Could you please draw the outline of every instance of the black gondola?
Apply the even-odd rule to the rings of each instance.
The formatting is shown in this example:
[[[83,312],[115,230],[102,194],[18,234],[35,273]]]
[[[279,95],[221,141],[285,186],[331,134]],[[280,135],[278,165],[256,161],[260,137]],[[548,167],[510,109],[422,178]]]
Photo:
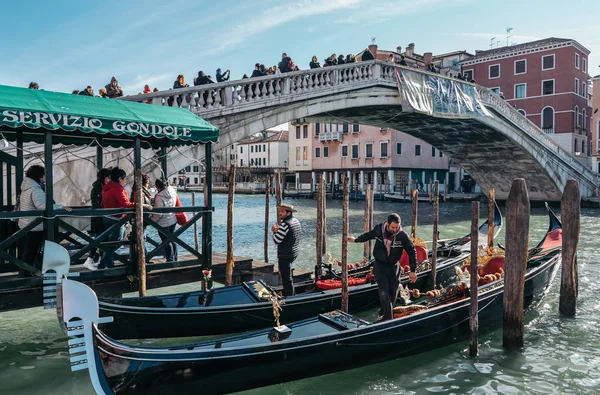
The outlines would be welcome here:
[[[316,317],[288,324],[285,330],[274,328],[232,337],[173,347],[155,348],[131,346],[110,339],[97,326],[108,317],[99,318],[96,294],[84,284],[65,279],[59,287],[58,316],[62,326],[74,338],[70,339],[72,370],[88,369],[94,388],[98,394],[195,394],[200,391],[208,393],[228,393],[340,371],[432,350],[469,338],[469,311],[470,299],[455,286],[444,295],[419,304],[429,308],[389,321],[372,323],[336,310]],[[549,210],[550,226],[545,238],[530,252],[524,290],[524,308],[528,310],[538,304],[549,288],[558,268],[561,252],[562,230],[559,220]],[[503,326],[503,278],[479,287],[479,333],[488,332]]]
[[[115,339],[184,337],[236,333],[268,327],[274,325],[272,295],[276,292],[261,281],[252,281],[232,286],[217,288],[207,291],[197,291],[175,294],[133,298],[99,298],[100,312],[101,316],[112,316],[115,321],[102,326],[103,332]],[[296,321],[341,308],[341,289],[322,290],[317,288],[314,281],[297,284],[297,295],[284,299],[279,319],[283,323]],[[438,249],[437,270],[437,284],[445,285],[455,277],[454,266],[468,258],[468,253],[460,252],[460,246],[468,242],[470,238],[466,236],[450,241],[446,247]],[[369,283],[350,287],[349,296],[350,313],[354,313],[379,306],[378,288],[375,283]],[[425,291],[429,284],[431,271],[429,262],[424,261],[417,268],[417,281],[409,287]],[[68,255],[64,252],[56,251],[63,248],[56,245],[50,245],[44,249],[52,256],[61,256],[68,263]],[[495,219],[495,234],[500,231],[502,224],[502,216],[496,205]],[[487,242],[487,221],[480,226],[480,244]],[[408,278],[405,274],[401,281],[405,286],[408,282]],[[60,273],[54,264],[52,268]]]

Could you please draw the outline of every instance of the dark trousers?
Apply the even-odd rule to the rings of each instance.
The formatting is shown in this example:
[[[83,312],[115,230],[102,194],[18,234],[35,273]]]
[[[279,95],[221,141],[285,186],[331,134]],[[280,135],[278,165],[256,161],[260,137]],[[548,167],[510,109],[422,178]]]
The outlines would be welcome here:
[[[399,264],[390,264],[375,260],[374,267],[374,276],[379,288],[380,310],[383,320],[389,320],[393,318],[393,305],[395,304],[398,294],[398,288],[400,283],[399,276]]]
[[[291,267],[295,261],[295,258],[289,257],[278,257],[278,261],[279,271],[281,276],[283,288],[283,296],[291,296],[295,295],[295,291],[293,283],[293,279]]]
[[[29,231],[26,236],[26,245],[22,260],[26,263],[37,268],[41,270],[42,266],[39,256],[41,250],[44,242],[44,231]],[[32,274],[23,270],[20,270],[22,276],[27,276]]]
[[[178,257],[177,244],[173,242],[168,244],[164,247],[165,259],[168,262],[177,261]],[[172,234],[175,230],[177,223],[163,228]],[[169,237],[159,232],[159,236],[162,242],[163,242]]]

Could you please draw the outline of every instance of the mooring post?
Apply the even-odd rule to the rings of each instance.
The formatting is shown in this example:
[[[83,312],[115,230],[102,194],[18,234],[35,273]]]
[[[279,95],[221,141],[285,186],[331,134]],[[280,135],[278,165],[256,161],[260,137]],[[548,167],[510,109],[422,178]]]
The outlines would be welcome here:
[[[225,284],[227,286],[233,285],[234,254],[233,237],[234,204],[235,184],[235,164],[231,164],[229,171],[228,197],[227,216],[227,254]]]
[[[348,235],[349,231],[348,220],[349,194],[348,176],[343,176],[343,195],[342,208],[343,212],[342,215],[342,279],[341,310],[348,313]]]
[[[435,289],[437,284],[436,272],[437,254],[437,246],[439,237],[438,232],[439,208],[439,199],[438,195],[439,189],[439,181],[435,179],[433,190],[434,194],[433,201],[434,210],[433,217],[433,230],[432,247],[431,264],[431,268],[432,288]]]
[[[412,192],[412,222],[411,235],[413,239],[416,237],[417,224],[418,214],[418,191],[419,190],[415,189]]]
[[[370,229],[370,205],[371,201],[370,196],[371,193],[370,189],[370,185],[367,185],[365,193],[364,215],[363,222],[364,220],[363,230],[366,234]],[[371,258],[371,251],[369,243],[365,242],[363,246],[364,248],[363,254],[364,258],[370,260]]]
[[[429,180],[428,188],[429,198],[429,202],[432,203],[433,194],[432,191],[432,179]]]
[[[278,208],[282,203],[281,181],[279,171],[275,171],[275,188],[276,204]],[[277,221],[278,225],[280,223],[280,219],[279,210],[276,210],[277,214]]]
[[[505,261],[503,332],[503,347],[511,349],[523,347],[524,327],[524,286],[528,252],[528,244],[530,217],[530,203],[525,179],[519,178],[513,181],[506,205],[506,238]]]
[[[269,217],[270,195],[270,176],[268,175],[265,180],[265,218],[264,241],[264,262],[267,263],[269,262],[268,252],[269,234]]]
[[[495,227],[494,223],[495,217],[494,213],[495,211],[495,202],[494,189],[492,188],[489,193],[488,202],[488,246],[493,248],[494,244],[494,237]]]
[[[327,250],[327,234],[326,211],[326,193],[327,191],[325,179],[323,177],[323,188],[321,206],[322,204],[322,254],[326,254]],[[333,185],[332,188],[333,190]]]
[[[413,200],[414,193],[413,180],[411,179],[410,181],[409,190],[411,201]]]
[[[143,230],[143,192],[142,188],[143,184],[142,179],[142,170],[139,168],[135,170],[135,176],[134,176],[136,188],[135,195],[135,232],[138,266],[138,273],[139,281],[138,286],[139,296],[142,297],[146,296],[146,264],[144,243]]]
[[[316,233],[316,266],[319,267],[322,261],[323,247],[323,233],[322,235],[323,227],[322,209],[323,189],[324,184],[323,181],[323,176],[322,174],[318,176],[317,187],[317,192],[316,196],[317,200],[316,205],[317,210]]]
[[[579,183],[574,180],[568,180],[563,193],[561,203],[562,239],[562,262],[561,281],[559,305],[559,312],[564,315],[572,317],[576,315],[576,306],[578,291],[577,250],[579,240],[580,230],[580,194]]]
[[[478,227],[480,204],[478,201],[472,201],[471,244],[470,267],[470,282],[469,286],[470,290],[470,326],[471,334],[469,348],[470,356],[476,356],[478,353],[478,263]]]
[[[196,251],[199,251],[200,247],[199,245],[198,230],[198,225],[197,221],[195,222],[194,223],[194,237],[195,247]],[[192,192],[191,196],[192,202],[192,206],[195,207],[196,205],[196,201],[195,196],[196,198],[195,192]],[[196,212],[193,213],[196,214]]]
[[[443,202],[446,202],[447,194],[447,181],[448,180],[444,179],[444,189],[443,198]]]

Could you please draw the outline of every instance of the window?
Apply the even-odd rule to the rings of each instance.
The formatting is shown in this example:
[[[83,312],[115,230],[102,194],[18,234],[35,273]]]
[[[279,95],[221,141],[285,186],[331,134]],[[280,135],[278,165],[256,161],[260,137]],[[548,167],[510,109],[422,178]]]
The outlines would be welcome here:
[[[550,133],[548,134],[554,133],[554,109],[551,107],[545,107],[542,111],[542,128],[545,133]]]
[[[402,144],[401,142],[397,142],[396,145],[396,155],[402,155]]]
[[[439,157],[442,158],[443,158],[444,155],[442,151],[439,151]]]
[[[580,127],[580,123],[579,116],[580,115],[579,111],[579,107],[577,106],[575,106],[574,111],[574,128],[576,128]]]
[[[358,159],[359,157],[359,145],[357,144],[353,144],[352,147],[352,159]]]
[[[580,55],[576,53],[575,56],[575,68],[579,69],[580,65]]]
[[[198,184],[198,179],[196,176],[194,179],[194,183],[197,184]]]
[[[550,95],[554,94],[554,79],[550,80],[546,80],[542,81],[542,95]]]
[[[304,125],[303,128],[303,138],[306,139],[308,138],[308,125]]]
[[[300,161],[301,158],[300,153],[300,147],[296,147],[296,160],[299,161]]]
[[[188,176],[186,179],[186,184],[190,184],[190,179]]]
[[[365,146],[365,158],[372,158],[373,156],[372,148],[373,144],[371,143],[366,143]]]
[[[582,111],[582,126],[584,131],[588,130],[587,129],[587,123],[586,116],[587,118],[587,113],[585,108],[583,108]]]
[[[575,78],[574,89],[575,94],[579,94],[579,79],[577,78]]]
[[[516,84],[515,87],[515,91],[514,95],[515,99],[521,99],[526,97],[526,84]]]
[[[582,60],[582,70],[583,72],[587,72],[587,60],[588,59],[584,58]]]
[[[360,125],[356,123],[354,125],[353,123],[353,128],[352,132],[355,133],[359,133],[360,131]]]
[[[548,55],[542,56],[542,70],[547,70],[554,69],[555,67],[555,56],[553,53],[552,55]]]
[[[266,158],[263,158],[263,166],[266,166]]]
[[[190,166],[186,166],[185,169],[186,172],[191,172],[191,167]]]
[[[265,151],[266,153],[266,144],[263,144],[263,149],[262,147],[264,153]]]
[[[316,123],[315,126],[315,135],[318,136],[319,136],[320,132],[320,123]]]
[[[381,142],[380,145],[380,157],[383,158],[388,158],[388,142]]]
[[[527,72],[527,61],[525,60],[518,60],[514,62],[514,73],[515,75],[524,74]]]
[[[345,122],[342,126],[342,133],[347,134],[349,129],[348,126],[347,122],[346,124]]]
[[[308,147],[304,146],[306,147],[303,147],[303,160],[306,161],[308,160]]]
[[[585,152],[585,142],[583,139],[581,142],[581,151],[583,155],[587,154]]]
[[[323,147],[323,157],[325,158],[329,157],[328,153],[329,147],[325,146],[327,147]]]
[[[431,156],[434,157],[435,157],[436,153],[436,151],[435,147],[432,146],[431,149]]]
[[[348,145],[342,145],[341,154],[342,157],[348,157]]]
[[[490,65],[489,67],[488,78],[491,79],[500,78],[500,65],[498,64],[494,64],[496,65]]]
[[[584,81],[582,84],[582,90],[581,95],[585,98],[587,98],[587,85]]]
[[[254,146],[250,146],[251,148],[251,153],[255,152],[254,151]]]
[[[498,87],[493,87],[495,88],[491,88],[489,89],[498,95],[500,95],[500,88]]]
[[[525,110],[521,109],[516,110],[521,114],[521,115],[526,116],[526,114]]]
[[[240,167],[243,167],[244,165],[243,159],[240,159]]]
[[[320,158],[320,147],[316,147],[315,150],[315,158]]]
[[[301,134],[300,133],[301,129],[300,126],[296,126],[296,139],[300,139]]]
[[[415,145],[415,156],[421,156],[421,145]]]
[[[471,69],[469,70],[465,70],[463,73],[463,74],[468,82],[469,81],[473,80],[473,70]]]
[[[195,165],[194,167],[193,165],[193,172],[198,173],[199,171],[199,166]]]
[[[240,146],[240,154],[243,154],[243,146]]]

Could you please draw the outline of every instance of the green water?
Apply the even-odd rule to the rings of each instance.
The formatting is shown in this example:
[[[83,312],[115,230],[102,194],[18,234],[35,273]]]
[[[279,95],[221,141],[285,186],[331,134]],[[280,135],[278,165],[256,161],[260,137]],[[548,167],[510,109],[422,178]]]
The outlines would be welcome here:
[[[600,236],[600,210],[584,209],[582,213],[580,246],[578,251],[580,292],[577,318],[562,318],[558,313],[560,275],[556,278],[550,292],[536,312],[527,317],[525,344],[523,351],[507,351],[501,348],[502,330],[480,337],[480,355],[475,359],[468,357],[468,343],[461,343],[416,356],[338,373],[244,392],[245,395],[272,394],[420,394],[426,393],[471,394],[497,393],[510,394],[600,394],[600,331],[598,327],[600,318],[600,270],[596,260],[596,243]],[[0,395],[25,394],[94,394],[86,371],[72,373],[69,366],[66,339],[58,327],[55,312],[36,308],[20,311],[0,313]],[[235,211],[235,254],[263,260],[264,202],[263,196],[237,196]],[[316,224],[315,200],[300,200],[291,202],[299,207],[298,217],[303,225],[302,254],[298,267],[311,271],[315,260],[314,231]],[[440,237],[447,238],[465,235],[470,231],[470,204],[440,204]],[[341,202],[328,200],[327,222],[328,230],[328,248],[334,256],[340,257],[341,243]],[[216,196],[213,235],[214,251],[225,251],[226,196]],[[400,212],[409,231],[410,204],[375,202],[375,221],[382,220],[390,212]],[[548,222],[544,209],[532,209],[530,230],[531,246],[544,235]],[[432,205],[420,204],[418,235],[430,241],[432,230]],[[362,230],[363,202],[351,203],[350,233],[357,236]],[[153,294],[196,289],[197,283],[149,292]],[[350,260],[361,260],[363,245],[350,245]],[[180,194],[184,204],[191,198],[186,194]],[[275,250],[271,245],[270,256],[275,257]],[[275,215],[272,201],[271,219]]]

